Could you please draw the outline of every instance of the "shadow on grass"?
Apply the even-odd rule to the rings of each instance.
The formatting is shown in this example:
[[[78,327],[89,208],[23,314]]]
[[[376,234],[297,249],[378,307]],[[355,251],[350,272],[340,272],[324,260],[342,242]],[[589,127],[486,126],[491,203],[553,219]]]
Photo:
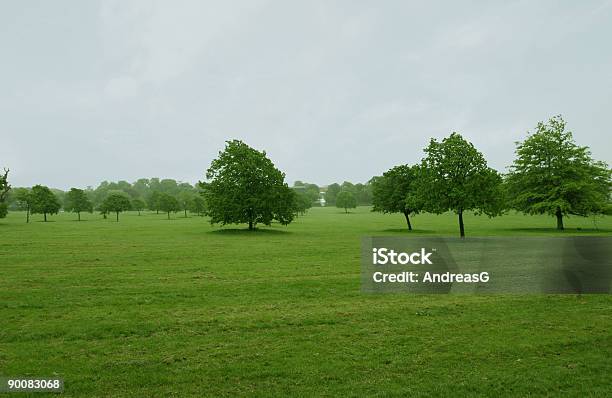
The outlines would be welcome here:
[[[417,229],[409,230],[406,228],[396,228],[392,229],[385,229],[381,231],[384,232],[400,233],[411,234],[420,234],[418,235],[425,234],[436,234],[437,232],[433,230],[425,230]]]
[[[533,228],[521,227],[515,228],[508,228],[498,229],[501,231],[521,232],[544,233],[550,233],[559,234],[580,232],[587,233],[608,233],[612,232],[612,229],[606,228],[593,228],[595,227],[587,228],[580,228],[582,227],[574,228],[566,228],[563,230],[559,230],[555,228],[531,227]]]
[[[223,228],[220,229],[209,231],[206,233],[221,235],[229,235],[227,236],[236,235],[242,236],[263,235],[278,235],[291,234],[294,232],[281,230],[266,228],[255,228],[254,230],[250,230],[247,228]]]

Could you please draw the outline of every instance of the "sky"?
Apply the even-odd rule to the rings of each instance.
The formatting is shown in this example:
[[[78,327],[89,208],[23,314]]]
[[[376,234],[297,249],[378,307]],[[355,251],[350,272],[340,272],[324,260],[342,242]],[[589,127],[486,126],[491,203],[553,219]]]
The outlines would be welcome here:
[[[612,1],[446,1],[442,2],[376,1],[99,1],[52,1],[4,1],[0,3],[0,167],[9,167],[12,186],[30,186],[38,183],[58,188],[96,186],[100,181],[135,180],[142,177],[170,178],[193,183],[203,179],[207,168],[228,139],[239,139],[267,153],[289,182],[300,180],[324,185],[341,181],[364,182],[396,165],[418,163],[431,137],[440,139],[456,130],[483,152],[491,167],[503,172],[513,162],[515,142],[523,139],[539,122],[561,113],[578,144],[589,146],[595,159],[612,163],[610,115],[612,108]]]

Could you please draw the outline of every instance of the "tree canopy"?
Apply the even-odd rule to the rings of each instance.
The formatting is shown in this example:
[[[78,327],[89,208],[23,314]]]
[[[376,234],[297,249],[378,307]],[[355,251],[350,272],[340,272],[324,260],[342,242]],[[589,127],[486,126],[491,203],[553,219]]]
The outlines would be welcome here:
[[[86,211],[91,213],[93,210],[93,206],[86,193],[84,190],[76,188],[71,188],[69,192],[65,195],[64,208],[67,211],[77,212],[78,220],[79,221],[81,220],[80,213]]]
[[[161,193],[159,196],[159,210],[167,213],[167,216],[170,220],[170,213],[179,211],[181,208],[178,200],[173,196],[167,193]]]
[[[137,211],[138,213],[139,216],[140,214],[140,212],[144,209],[146,205],[144,201],[142,199],[138,198],[134,199],[132,199],[131,203],[131,207],[132,209]]]
[[[177,199],[179,208],[184,211],[184,217],[187,218],[187,211],[191,209],[192,208],[192,204],[196,195],[198,195],[193,191],[189,190],[189,191],[185,190],[185,191],[180,191],[176,198]]]
[[[48,187],[40,185],[36,185],[30,190],[31,202],[31,206],[30,210],[31,214],[43,214],[45,223],[47,220],[47,214],[57,214],[61,207],[60,201],[57,197]]]
[[[506,179],[506,183],[510,207],[528,214],[548,214],[556,216],[558,229],[564,229],[563,216],[568,215],[589,216],[587,215],[605,213],[610,200],[611,173],[606,163],[592,160],[588,147],[580,147],[575,143],[571,132],[566,130],[566,124],[560,115],[552,118],[547,123],[539,122],[535,132],[522,142],[517,143],[515,160]]]
[[[465,235],[463,217],[464,212],[470,210],[492,216],[501,214],[503,202],[501,176],[494,170],[488,167],[484,156],[475,148],[473,144],[464,139],[460,134],[454,132],[448,137],[439,142],[432,138],[429,145],[424,151],[426,156],[417,170],[417,185],[407,197],[407,206],[438,214],[448,211],[453,211],[458,214],[460,235],[463,239]]]
[[[335,205],[336,203],[336,198],[339,193],[340,193],[341,189],[340,185],[336,183],[335,183],[328,185],[325,195],[325,200],[328,205]]]
[[[130,209],[131,207],[130,199],[127,195],[119,193],[111,193],[105,198],[100,207],[102,212],[112,212],[116,213],[116,221],[119,222],[119,213]]]
[[[205,201],[203,197],[199,194],[196,194],[191,202],[191,206],[190,211],[200,216],[204,214],[206,208],[205,205]]]
[[[336,202],[336,207],[345,209],[345,213],[348,213],[348,209],[357,208],[357,201],[354,194],[347,190],[345,191],[341,191],[336,197],[335,204]]]
[[[407,200],[408,196],[416,186],[415,181],[417,177],[417,166],[399,165],[387,171],[380,177],[375,178],[372,182],[372,197],[373,211],[385,213],[402,213],[405,217],[409,231],[413,229],[409,217],[411,213],[417,214],[419,209],[408,207]]]
[[[200,182],[207,206],[207,213],[210,217],[210,223],[233,224],[247,223],[251,231],[258,224],[270,225],[274,219],[283,225],[287,225],[293,220],[296,213],[296,194],[284,181],[285,175],[275,167],[264,151],[256,150],[239,140],[226,141],[226,147],[212,163],[206,174],[208,182]]]

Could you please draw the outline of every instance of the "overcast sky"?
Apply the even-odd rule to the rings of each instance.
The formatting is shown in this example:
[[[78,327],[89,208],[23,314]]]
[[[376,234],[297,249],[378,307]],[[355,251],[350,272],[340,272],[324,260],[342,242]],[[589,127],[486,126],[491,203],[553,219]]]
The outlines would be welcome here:
[[[590,146],[595,158],[612,163],[612,3],[608,1],[431,2],[385,1],[100,1],[14,1],[0,2],[0,166],[10,166],[12,186],[29,186],[38,183],[60,188],[94,186],[103,180],[129,180],[155,176],[193,182],[204,178],[204,172],[227,139],[237,138],[267,153],[291,183],[297,179],[322,184],[345,181],[363,182],[395,165],[418,162],[430,137],[443,137],[453,131],[460,132],[485,154],[491,166],[503,172],[513,159],[514,144],[540,121],[562,113],[579,144]]]

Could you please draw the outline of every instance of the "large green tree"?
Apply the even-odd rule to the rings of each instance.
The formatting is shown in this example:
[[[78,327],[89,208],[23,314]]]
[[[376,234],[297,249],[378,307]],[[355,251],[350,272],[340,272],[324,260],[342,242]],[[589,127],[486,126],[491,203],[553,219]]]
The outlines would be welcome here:
[[[168,193],[160,193],[159,200],[159,209],[167,214],[168,219],[170,219],[170,213],[179,211],[181,208],[180,204],[176,197]]]
[[[86,193],[84,190],[76,188],[71,188],[69,192],[66,194],[64,204],[64,210],[69,211],[76,212],[78,217],[78,221],[82,220],[81,219],[80,212],[86,211],[91,213],[93,210],[93,206]]]
[[[412,230],[412,226],[410,220],[410,214],[414,214],[418,213],[418,209],[409,207],[407,203],[407,197],[416,188],[417,166],[399,165],[387,171],[380,177],[375,178],[372,182],[372,197],[373,211],[385,213],[402,213],[406,219],[408,230]]]
[[[356,208],[357,204],[357,200],[354,194],[347,190],[342,190],[336,197],[335,203],[337,208],[344,208],[346,213],[348,213],[348,209]]]
[[[114,193],[110,193],[104,200],[100,208],[103,213],[107,213],[112,212],[116,213],[116,221],[119,222],[119,213],[129,210],[131,207],[131,203],[129,198],[126,194]]]
[[[211,223],[232,224],[247,223],[251,231],[259,224],[270,225],[273,219],[286,226],[293,220],[296,213],[296,194],[284,181],[285,175],[275,167],[264,151],[259,151],[238,140],[226,141],[225,150],[219,153],[219,157],[213,161],[206,174],[208,182],[199,182],[207,205],[207,213],[210,217]]]
[[[516,158],[506,178],[506,183],[510,207],[528,214],[547,214],[555,216],[557,221],[557,229],[564,230],[563,218],[566,215],[587,216],[591,214],[600,214],[605,212],[610,200],[611,172],[606,163],[592,160],[588,147],[580,147],[575,143],[571,132],[566,130],[566,124],[561,116],[555,116],[546,123],[538,123],[535,132],[522,142],[517,143]]]
[[[47,221],[47,214],[57,214],[61,206],[59,199],[57,197],[48,187],[40,185],[36,185],[30,190],[31,200],[31,208],[30,210],[31,214],[43,214],[45,223]]]
[[[0,218],[5,218],[8,212],[8,207],[7,200],[8,194],[11,188],[10,184],[8,182],[8,177],[9,169],[4,169],[4,174],[0,174]]]
[[[409,207],[421,209],[438,214],[448,211],[453,211],[458,215],[459,227],[461,239],[465,237],[465,232],[463,216],[465,211],[473,211],[493,216],[501,214],[503,201],[501,176],[494,170],[488,167],[484,156],[469,142],[456,132],[439,142],[432,138],[429,145],[424,151],[426,155],[417,171],[417,185],[407,197],[407,203]]]

